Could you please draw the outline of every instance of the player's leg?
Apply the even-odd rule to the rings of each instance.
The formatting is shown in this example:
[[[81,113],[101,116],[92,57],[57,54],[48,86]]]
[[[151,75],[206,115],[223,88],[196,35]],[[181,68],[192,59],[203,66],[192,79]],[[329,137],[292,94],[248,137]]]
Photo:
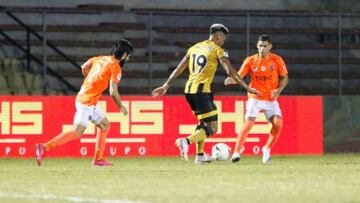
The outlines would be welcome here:
[[[204,153],[205,141],[203,140],[204,141],[200,141],[196,143],[196,153],[198,154],[202,154]],[[200,121],[195,130],[196,131],[200,130],[200,126],[202,125],[202,121],[201,123]]]
[[[96,137],[95,150],[93,162],[92,162],[94,166],[112,166],[113,164],[107,161],[105,161],[104,157],[104,153],[106,145],[106,138],[110,129],[110,124],[107,118],[106,117],[98,124],[97,125],[97,132]]]
[[[87,126],[90,121],[91,113],[91,108],[87,107],[83,105],[79,105],[77,102],[76,107],[77,111],[74,117],[74,125],[72,129],[72,130],[65,132],[61,133],[54,137],[46,143],[44,144],[37,144],[35,145],[35,149],[36,159],[39,166],[41,165],[44,157],[46,153],[47,152],[57,147],[65,144],[73,140],[80,138],[85,130]]]
[[[195,106],[196,106],[195,113],[197,117],[200,121],[199,125],[197,126],[197,130],[202,131],[202,137],[197,138],[201,140],[196,144],[201,144],[196,148],[200,150],[196,151],[195,163],[199,164],[213,161],[212,157],[207,156],[203,149],[205,145],[205,138],[216,134],[218,127],[218,119],[216,107],[214,103],[214,97],[212,93],[200,93],[196,95]],[[190,143],[192,143],[194,135],[190,135],[188,138]]]
[[[204,154],[205,140],[203,140],[196,143],[196,151],[197,155],[203,155]]]
[[[272,127],[270,133],[270,134],[267,141],[265,145],[266,147],[270,148],[275,144],[279,137],[281,132],[281,130],[283,126],[283,121],[281,117],[277,115],[275,115],[270,118],[270,123],[271,121]]]
[[[66,144],[66,143],[75,139],[80,138],[83,133],[88,125],[93,115],[93,108],[77,103],[76,104],[76,110],[77,110],[74,117],[74,125],[71,131],[61,133],[55,137],[45,144],[44,145],[46,151],[49,151],[54,148],[61,145]]]
[[[255,123],[256,118],[254,117],[249,117],[244,123],[237,137],[235,146],[233,154],[231,160],[232,162],[236,162],[240,161],[240,155],[241,153],[248,135],[248,134],[252,128]]]
[[[258,107],[258,100],[251,98],[247,101],[245,119],[246,119],[239,133],[238,134],[234,151],[231,160],[234,163],[240,161],[240,155],[243,150],[245,142],[247,138],[248,134],[254,125],[255,123],[256,118],[258,115],[260,110]]]
[[[196,143],[197,143],[206,139],[205,138],[209,137],[215,134],[217,130],[218,121],[211,121],[209,122],[201,122],[201,124],[197,126],[197,130],[186,138],[188,140],[189,144]],[[217,116],[216,117],[217,119]]]
[[[204,140],[202,140],[196,143],[196,152],[195,163],[198,164],[209,163],[215,160],[213,157],[209,156],[204,152],[205,142],[205,137]],[[216,118],[212,118],[214,121],[201,122],[201,126],[198,127],[201,128],[210,128],[211,130],[211,132],[206,134],[206,137],[209,137],[214,135],[215,134],[216,134],[218,128],[218,124],[217,120],[214,119]],[[207,119],[210,120],[211,120],[211,118]],[[205,120],[207,120],[206,118]]]
[[[177,140],[176,138],[175,144],[179,149],[180,151],[181,159],[188,161],[188,153],[190,142],[191,141],[187,138],[178,138]],[[195,94],[185,94],[185,97],[187,102],[191,108],[194,113],[196,112],[196,98]],[[197,136],[202,136],[202,133],[200,132],[200,128],[197,127],[194,132],[193,135],[197,135],[195,138],[199,137]],[[201,140],[195,141],[197,140],[192,140],[197,143]]]
[[[213,94],[211,93],[200,93],[195,95],[189,99],[187,98],[187,99],[199,121],[200,121],[196,129],[195,133],[187,137],[187,140],[188,138],[190,144],[205,140],[206,137],[209,137],[217,133],[218,128],[218,124],[217,119],[218,121],[217,109],[214,103],[213,98]]]
[[[276,114],[269,119],[272,125],[272,127],[270,133],[270,134],[266,143],[263,147],[262,150],[263,155],[262,162],[265,164],[269,162],[270,160],[270,154],[272,146],[275,144],[278,139],[280,135],[283,124],[282,118]]]
[[[45,150],[48,151],[57,147],[65,144],[73,140],[80,138],[84,131],[85,131],[86,128],[87,127],[80,124],[75,124],[72,130],[62,133],[59,134],[46,143],[44,145]]]
[[[196,144],[201,146],[197,146],[197,150],[196,154],[195,163],[198,164],[209,163],[215,160],[213,157],[207,155],[204,151],[205,142],[205,138],[213,136],[217,132],[218,128],[218,123],[217,121],[218,119],[216,107],[213,100],[213,94],[209,93],[205,93],[203,94],[199,94],[197,102],[198,103],[197,116],[200,121],[200,125],[196,128],[204,129],[206,137],[205,137],[199,142]]]
[[[275,101],[274,101],[270,109],[265,111],[265,115],[272,125],[272,126],[268,139],[266,143],[263,147],[262,150],[263,156],[262,160],[264,164],[268,163],[270,160],[270,153],[271,149],[278,139],[280,135],[283,124],[282,116],[281,115],[281,111],[277,102]]]
[[[92,162],[94,166],[112,166],[113,164],[104,160],[104,153],[106,145],[106,138],[109,132],[110,128],[110,123],[107,118],[105,114],[98,105],[97,107],[96,105],[92,122],[97,126],[97,132],[96,137],[95,150],[93,162]]]
[[[199,157],[203,157],[204,155],[205,140],[203,140],[196,143],[196,152],[195,163],[200,164],[201,164],[199,160]]]
[[[199,120],[199,124],[193,134],[192,134],[185,138],[181,138],[177,139],[175,143],[179,147],[181,154],[182,158],[187,161],[188,159],[188,155],[189,145],[193,143],[197,143],[205,140],[206,137],[214,134],[214,130],[217,130],[217,115],[216,106],[214,105],[213,98],[212,94],[206,93],[200,93],[196,94],[185,94],[185,97],[192,110]],[[215,123],[205,125],[206,122],[213,122]]]
[[[42,164],[43,159],[46,153],[47,152],[57,147],[65,144],[73,140],[80,138],[84,131],[85,131],[86,127],[79,124],[75,125],[71,131],[64,132],[59,134],[44,144],[37,144],[35,145],[35,149],[36,159],[39,166],[43,165]]]
[[[212,128],[212,132],[214,132],[211,134],[215,134],[217,131],[218,125],[217,121],[212,121],[214,122],[200,122],[200,124],[198,125],[196,130],[198,130],[202,127],[200,126],[203,125],[210,126]],[[204,153],[204,148],[205,144],[204,140],[197,142],[196,145],[196,151],[197,155],[203,155]]]
[[[203,156],[204,154],[205,140],[200,140],[202,141],[198,141],[196,144],[196,157],[199,156]],[[196,128],[195,131],[195,132],[200,130],[201,129],[201,125],[203,125],[203,122],[199,122],[199,123]],[[190,144],[190,141],[189,142]]]
[[[213,134],[212,131],[211,127],[209,127],[201,124],[197,126],[196,130],[192,134],[185,138],[180,138],[176,140],[176,144],[179,148],[181,153],[182,158],[186,161],[188,161],[188,155],[189,145],[195,143],[203,142],[207,136],[208,135]],[[205,147],[199,147],[203,149]]]

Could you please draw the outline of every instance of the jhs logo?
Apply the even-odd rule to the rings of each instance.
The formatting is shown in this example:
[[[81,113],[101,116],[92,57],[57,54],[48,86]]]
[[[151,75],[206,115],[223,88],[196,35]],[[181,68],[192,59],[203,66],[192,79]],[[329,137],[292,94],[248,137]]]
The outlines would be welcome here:
[[[42,102],[15,102],[5,101],[0,103],[1,112],[0,113],[0,122],[1,126],[0,133],[2,135],[10,134],[15,135],[37,135],[42,134],[43,127],[42,126],[43,123],[42,118],[43,117],[42,112]]]

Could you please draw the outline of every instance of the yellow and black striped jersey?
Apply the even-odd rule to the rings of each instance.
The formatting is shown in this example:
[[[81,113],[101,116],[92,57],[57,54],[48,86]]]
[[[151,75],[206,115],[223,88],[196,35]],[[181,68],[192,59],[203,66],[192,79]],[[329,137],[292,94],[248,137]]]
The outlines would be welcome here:
[[[219,46],[212,41],[207,40],[197,43],[189,48],[186,55],[189,59],[189,77],[187,83],[186,83],[184,92],[189,94],[202,93],[211,93],[211,85],[220,60],[223,57],[228,57],[228,53]]]

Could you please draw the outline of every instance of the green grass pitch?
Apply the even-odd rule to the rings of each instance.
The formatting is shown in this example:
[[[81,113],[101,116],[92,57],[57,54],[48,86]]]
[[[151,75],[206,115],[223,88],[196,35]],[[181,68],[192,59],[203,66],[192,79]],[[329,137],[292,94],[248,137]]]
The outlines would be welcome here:
[[[43,167],[37,167],[34,159],[13,159],[4,158],[0,159],[0,202],[94,202],[114,203],[127,202],[222,202],[309,202],[360,202],[360,154],[327,154],[323,156],[273,156],[271,164],[263,165],[259,156],[243,156],[241,161],[235,165],[228,162],[217,162],[201,166],[193,164],[193,159],[186,163],[177,158],[108,158],[116,165],[113,167],[92,167],[90,158],[72,158],[45,159]]]

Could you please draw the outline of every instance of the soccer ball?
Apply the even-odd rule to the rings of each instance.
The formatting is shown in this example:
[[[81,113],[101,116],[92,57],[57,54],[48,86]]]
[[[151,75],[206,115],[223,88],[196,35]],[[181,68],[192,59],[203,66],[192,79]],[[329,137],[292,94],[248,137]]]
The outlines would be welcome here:
[[[217,160],[225,160],[229,159],[230,155],[230,151],[231,151],[230,147],[224,143],[216,143],[212,148],[212,156]]]

